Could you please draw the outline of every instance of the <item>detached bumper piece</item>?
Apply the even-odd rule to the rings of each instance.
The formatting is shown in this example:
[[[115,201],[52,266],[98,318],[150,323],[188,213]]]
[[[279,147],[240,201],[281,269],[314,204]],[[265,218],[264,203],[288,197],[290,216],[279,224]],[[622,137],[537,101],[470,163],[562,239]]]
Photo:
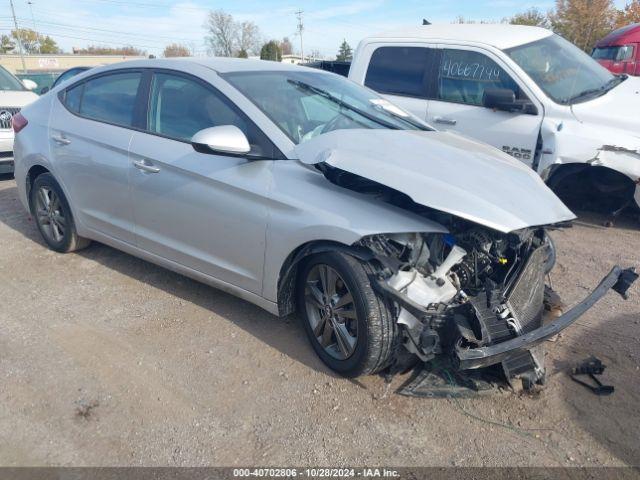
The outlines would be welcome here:
[[[458,368],[462,370],[484,368],[502,362],[519,354],[529,351],[560,332],[573,323],[596,303],[611,289],[620,294],[623,298],[627,299],[627,291],[638,277],[638,275],[633,268],[626,269],[616,266],[611,271],[589,295],[574,307],[550,323],[511,339],[480,348],[465,348],[457,347],[455,351],[458,363]]]

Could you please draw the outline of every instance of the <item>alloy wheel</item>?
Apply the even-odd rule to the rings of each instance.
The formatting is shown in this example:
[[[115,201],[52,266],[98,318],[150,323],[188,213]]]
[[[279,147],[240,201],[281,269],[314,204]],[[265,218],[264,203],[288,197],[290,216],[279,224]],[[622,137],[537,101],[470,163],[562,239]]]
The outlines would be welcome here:
[[[36,219],[44,234],[48,240],[54,243],[60,243],[64,238],[67,227],[67,221],[63,212],[59,196],[49,187],[43,186],[38,189],[36,196]]]
[[[339,360],[347,360],[355,351],[358,339],[358,321],[353,297],[342,277],[332,268],[325,264],[316,264],[308,273],[305,286],[305,302],[307,317],[315,338],[329,355]]]

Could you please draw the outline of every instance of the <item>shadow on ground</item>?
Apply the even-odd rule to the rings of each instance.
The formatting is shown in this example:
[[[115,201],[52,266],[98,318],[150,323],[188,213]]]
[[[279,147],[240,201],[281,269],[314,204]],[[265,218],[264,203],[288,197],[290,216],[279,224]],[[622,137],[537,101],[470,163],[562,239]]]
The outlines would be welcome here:
[[[296,317],[279,318],[245,301],[226,293],[99,243],[95,242],[86,249],[76,253],[119,273],[162,290],[168,294],[201,307],[235,324],[256,338],[308,367],[328,375],[335,376],[317,357],[309,344],[303,329]],[[7,187],[0,184],[0,221],[29,240],[46,247],[34,224],[19,202],[17,188],[13,186]]]

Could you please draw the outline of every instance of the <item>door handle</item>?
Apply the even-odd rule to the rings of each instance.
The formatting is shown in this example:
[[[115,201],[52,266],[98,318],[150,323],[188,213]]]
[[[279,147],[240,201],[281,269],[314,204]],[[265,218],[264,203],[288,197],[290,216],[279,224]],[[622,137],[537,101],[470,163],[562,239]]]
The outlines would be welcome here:
[[[160,168],[154,166],[149,162],[145,160],[139,160],[133,162],[133,165],[140,170],[141,170],[148,173],[156,173],[160,172]]]
[[[60,135],[55,135],[51,136],[51,139],[55,142],[60,145],[69,145],[72,141],[66,137],[62,134]]]
[[[443,117],[434,117],[434,122],[437,123],[449,125],[455,125],[457,124],[457,120]]]

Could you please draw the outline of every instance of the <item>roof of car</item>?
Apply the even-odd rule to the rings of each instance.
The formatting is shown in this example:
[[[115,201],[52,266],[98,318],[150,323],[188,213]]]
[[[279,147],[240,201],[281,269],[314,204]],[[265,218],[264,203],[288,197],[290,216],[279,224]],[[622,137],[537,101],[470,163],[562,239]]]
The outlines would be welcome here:
[[[216,57],[181,57],[177,58],[132,60],[109,65],[105,70],[110,70],[113,68],[142,68],[146,67],[167,68],[178,68],[186,63],[195,63],[211,69],[218,73],[223,73],[249,71],[280,71],[305,69],[308,67],[302,67],[288,63],[251,59]],[[315,72],[321,72],[320,70],[310,69]]]
[[[505,49],[529,43],[552,35],[552,31],[539,27],[503,24],[440,24],[436,25],[415,26],[402,29],[384,32],[370,37],[365,41],[374,41],[375,39],[424,40],[462,41],[467,42],[480,43],[493,46],[499,49]]]

